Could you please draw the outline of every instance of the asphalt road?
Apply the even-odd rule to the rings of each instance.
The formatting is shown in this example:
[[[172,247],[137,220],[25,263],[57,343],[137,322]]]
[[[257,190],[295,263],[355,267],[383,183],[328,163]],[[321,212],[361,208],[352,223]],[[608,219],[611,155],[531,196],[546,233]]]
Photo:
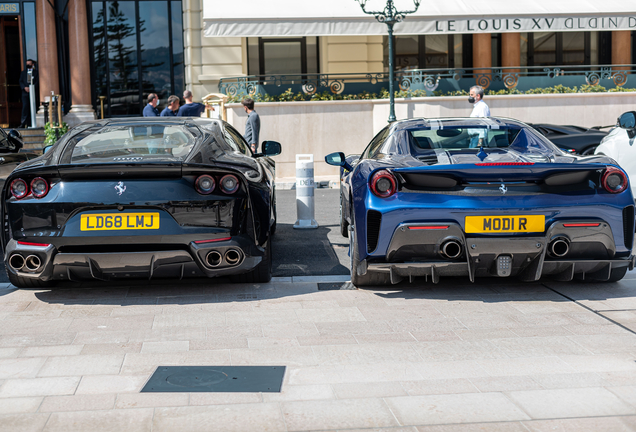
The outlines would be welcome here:
[[[349,275],[348,239],[340,235],[339,228],[339,189],[315,189],[315,218],[319,225],[318,229],[292,229],[297,219],[295,190],[277,190],[277,210],[278,216],[277,229],[273,243],[273,276],[338,275]]]

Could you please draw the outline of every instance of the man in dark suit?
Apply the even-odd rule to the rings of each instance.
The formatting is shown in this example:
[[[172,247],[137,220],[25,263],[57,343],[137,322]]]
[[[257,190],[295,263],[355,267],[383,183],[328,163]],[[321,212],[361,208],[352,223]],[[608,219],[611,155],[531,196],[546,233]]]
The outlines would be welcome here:
[[[31,126],[30,93],[28,76],[28,72],[31,71],[34,86],[37,86],[38,80],[38,75],[34,59],[28,59],[26,63],[26,68],[21,72],[19,80],[22,96],[22,111],[20,128],[26,128],[27,126]],[[37,91],[36,93],[36,110],[37,108]]]

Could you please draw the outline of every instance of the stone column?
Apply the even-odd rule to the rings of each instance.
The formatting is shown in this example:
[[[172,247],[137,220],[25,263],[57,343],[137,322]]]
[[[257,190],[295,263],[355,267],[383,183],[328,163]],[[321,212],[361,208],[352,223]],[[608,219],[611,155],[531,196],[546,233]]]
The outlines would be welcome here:
[[[485,89],[490,85],[491,79],[491,74],[489,69],[479,70],[480,67],[487,68],[492,68],[492,50],[491,33],[477,33],[473,35],[473,68],[475,68],[475,74],[476,84],[481,86]]]
[[[521,48],[520,41],[521,43],[520,33],[501,33],[502,41],[502,67],[509,67],[520,66],[521,62]]]
[[[521,62],[521,37],[520,33],[501,33],[502,45],[502,58],[501,67],[511,67],[520,66]],[[516,87],[518,80],[518,78],[514,75],[519,73],[520,69],[505,69],[503,72],[503,80],[506,87],[510,89]]]
[[[37,49],[38,53],[38,66],[40,97],[40,101],[44,102],[46,97],[50,96],[52,91],[58,95],[60,91],[59,82],[56,31],[55,14],[53,9],[47,0],[36,0]],[[40,127],[44,126],[44,110],[41,105],[36,116],[36,125]]]
[[[86,4],[86,0],[69,0],[68,9],[69,37],[69,49],[71,98],[72,106],[69,114],[65,117],[65,121],[71,126],[85,121],[95,119],[95,113],[91,103],[91,89],[90,56]]]
[[[624,64],[631,64],[631,32],[627,29],[622,31],[613,31],[611,37],[612,43],[611,60],[613,65]],[[623,70],[628,68],[614,68]]]

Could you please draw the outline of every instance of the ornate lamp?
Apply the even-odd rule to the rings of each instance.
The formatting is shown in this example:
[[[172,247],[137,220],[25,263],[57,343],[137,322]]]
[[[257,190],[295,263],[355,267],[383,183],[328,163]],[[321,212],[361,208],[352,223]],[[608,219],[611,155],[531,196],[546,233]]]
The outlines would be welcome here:
[[[407,14],[411,14],[417,11],[422,0],[413,0],[415,8],[413,10],[403,11],[398,11],[394,4],[394,0],[387,0],[386,6],[383,11],[368,11],[365,9],[367,0],[357,0],[365,14],[374,15],[377,21],[387,25],[389,37],[389,84],[390,106],[390,111],[388,121],[392,122],[396,120],[394,104],[394,51],[393,30],[393,26],[397,23],[401,22]]]

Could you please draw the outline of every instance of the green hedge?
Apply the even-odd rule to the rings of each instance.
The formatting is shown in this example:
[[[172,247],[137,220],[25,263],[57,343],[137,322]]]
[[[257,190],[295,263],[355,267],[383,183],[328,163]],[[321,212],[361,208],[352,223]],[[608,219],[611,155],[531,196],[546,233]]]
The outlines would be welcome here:
[[[47,122],[44,127],[45,135],[46,137],[44,143],[44,147],[52,145],[68,131],[69,127],[67,123],[63,122],[61,128],[57,129],[51,127],[50,122]]]
[[[279,95],[259,94],[249,96],[257,102],[313,101],[342,100],[356,100],[389,99],[389,93],[387,89],[382,89],[379,94],[375,93],[364,92],[357,94],[334,94],[327,91],[311,95],[300,92],[294,93],[291,88]],[[553,87],[531,89],[526,91],[521,91],[516,89],[486,90],[486,95],[530,94],[548,94],[581,93],[622,92],[636,92],[636,88],[628,88],[618,87],[607,89],[600,85],[583,85],[579,87],[567,87],[560,84]],[[404,98],[423,97],[428,96],[426,90],[408,90],[404,91],[395,91],[395,98]],[[458,91],[446,92],[434,91],[433,96],[459,96],[468,95],[467,90],[460,90]],[[248,96],[243,94],[239,94],[229,98],[228,103],[239,102]]]

